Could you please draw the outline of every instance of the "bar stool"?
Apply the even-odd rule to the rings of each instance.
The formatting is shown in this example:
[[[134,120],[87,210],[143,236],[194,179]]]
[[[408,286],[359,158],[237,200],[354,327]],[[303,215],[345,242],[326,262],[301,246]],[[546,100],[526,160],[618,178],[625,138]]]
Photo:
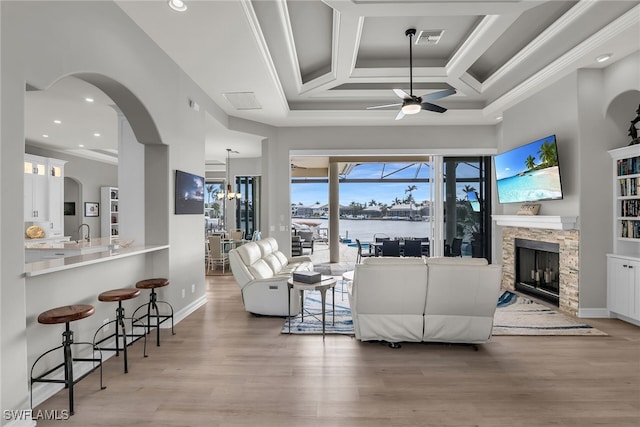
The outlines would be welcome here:
[[[172,335],[175,335],[174,328],[174,322],[173,307],[167,302],[157,300],[156,288],[164,287],[169,285],[169,280],[165,278],[154,278],[138,281],[135,285],[137,289],[151,289],[149,302],[138,307],[134,312],[133,317],[135,318],[138,311],[146,306],[147,311],[148,312],[141,317],[135,319],[137,320],[147,319],[147,333],[150,333],[151,329],[151,319],[155,317],[156,321],[157,346],[160,346],[160,325],[169,319],[171,319],[171,327]],[[170,314],[160,314],[158,308],[158,303],[165,304],[170,310]],[[155,314],[151,314],[152,308],[155,312]]]
[[[118,302],[118,306],[116,309],[116,318],[113,320],[104,324],[95,332],[93,341],[95,346],[100,348],[100,350],[115,351],[118,357],[121,350],[123,352],[124,366],[124,373],[128,373],[128,368],[127,347],[131,345],[141,338],[144,338],[143,352],[143,356],[147,358],[146,347],[146,333],[138,334],[134,334],[134,326],[138,319],[130,318],[126,318],[123,306],[121,301],[135,298],[140,294],[140,290],[135,288],[124,288],[120,289],[115,289],[103,292],[98,296],[98,300],[104,302]],[[105,337],[98,341],[96,341],[97,336],[104,328],[108,328],[112,323],[115,324],[115,332]],[[98,346],[105,341],[115,337],[115,347],[106,347]],[[127,334],[124,320],[130,320],[132,328],[131,333]],[[127,338],[132,338],[131,342],[127,343]],[[119,344],[122,337],[122,346]]]
[[[91,343],[85,342],[74,342],[73,337],[73,331],[70,330],[70,322],[82,319],[90,316],[95,312],[95,308],[90,305],[69,305],[48,310],[41,313],[38,317],[38,322],[42,324],[58,324],[65,323],[65,330],[62,334],[62,345],[47,351],[37,358],[32,366],[30,376],[30,389],[31,407],[33,407],[33,383],[37,382],[54,383],[59,383],[63,384],[68,388],[69,398],[69,411],[70,415],[74,415],[74,393],[73,388],[75,384],[98,368],[100,368],[100,390],[107,388],[103,386],[102,365],[102,352]],[[63,349],[64,361],[60,364],[45,372],[37,377],[33,376],[34,368],[41,359],[50,353],[61,348]],[[90,358],[73,358],[71,350],[71,345],[91,345],[94,357]],[[78,378],[74,378],[73,371],[73,362],[77,361],[82,362],[93,362],[92,368]],[[52,373],[62,367],[64,367],[64,379],[46,378]],[[95,354],[96,350],[100,353],[100,357],[96,359]]]

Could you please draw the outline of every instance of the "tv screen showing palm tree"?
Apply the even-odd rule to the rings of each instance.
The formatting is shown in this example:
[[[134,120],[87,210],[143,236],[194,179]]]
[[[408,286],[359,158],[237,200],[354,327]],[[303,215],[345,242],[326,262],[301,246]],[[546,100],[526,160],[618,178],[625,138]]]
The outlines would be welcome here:
[[[561,183],[556,140],[555,134],[494,156],[494,161],[498,198],[500,203],[530,202],[544,200],[555,200],[563,198]]]

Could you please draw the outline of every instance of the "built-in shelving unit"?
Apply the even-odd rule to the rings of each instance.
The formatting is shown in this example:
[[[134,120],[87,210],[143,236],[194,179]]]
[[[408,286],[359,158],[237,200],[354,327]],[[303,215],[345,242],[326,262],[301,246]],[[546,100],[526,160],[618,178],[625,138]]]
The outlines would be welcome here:
[[[101,216],[101,236],[104,237],[110,236],[112,240],[119,237],[119,193],[117,187],[101,187],[101,201],[103,213]]]
[[[640,145],[633,145],[609,151],[613,161],[613,253],[607,255],[607,304],[610,315],[640,325]]]

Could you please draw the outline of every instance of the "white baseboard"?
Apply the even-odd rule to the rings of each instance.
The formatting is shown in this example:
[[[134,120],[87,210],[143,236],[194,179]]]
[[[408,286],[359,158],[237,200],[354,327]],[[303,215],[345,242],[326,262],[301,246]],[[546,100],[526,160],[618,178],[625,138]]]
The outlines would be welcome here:
[[[580,308],[577,313],[577,317],[582,318],[608,318],[610,317],[608,309],[604,308]]]
[[[193,301],[193,302],[177,312],[174,312],[174,324],[178,324],[179,322],[183,320],[196,310],[207,303],[207,299],[206,295],[202,295],[201,297]],[[165,322],[160,325],[161,329],[171,328],[170,322]]]

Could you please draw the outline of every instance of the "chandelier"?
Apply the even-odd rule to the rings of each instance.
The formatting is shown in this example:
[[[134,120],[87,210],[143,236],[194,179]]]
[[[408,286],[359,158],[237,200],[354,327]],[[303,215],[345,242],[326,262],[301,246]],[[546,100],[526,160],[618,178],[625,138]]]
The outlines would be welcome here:
[[[226,197],[228,200],[239,199],[241,198],[241,193],[237,193],[233,191],[231,183],[230,174],[230,153],[233,151],[227,147],[227,159],[226,164],[227,180],[226,191],[217,193],[217,198],[222,199]],[[232,152],[238,153],[236,150]]]

